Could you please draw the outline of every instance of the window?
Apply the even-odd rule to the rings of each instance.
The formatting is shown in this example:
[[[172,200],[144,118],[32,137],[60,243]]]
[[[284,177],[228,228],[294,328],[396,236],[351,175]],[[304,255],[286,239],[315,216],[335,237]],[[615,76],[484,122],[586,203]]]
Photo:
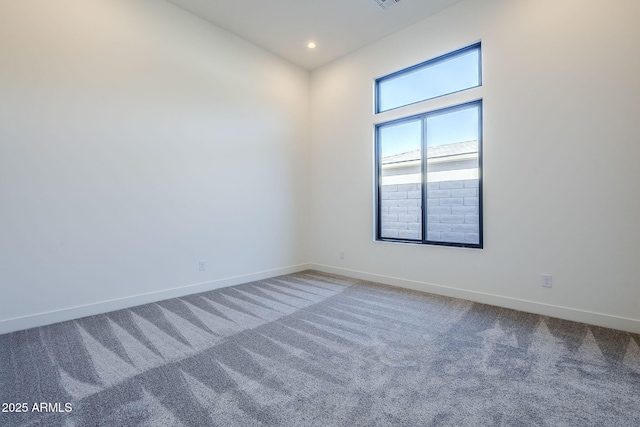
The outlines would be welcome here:
[[[482,100],[475,100],[446,108],[427,111],[376,125],[375,157],[376,161],[376,239],[381,240],[482,248]],[[379,87],[380,82],[387,82],[385,77],[377,81],[377,105],[394,105],[398,103],[385,104],[385,91]],[[460,87],[447,78],[443,88]],[[438,87],[438,81],[429,80],[426,84],[431,87]],[[401,80],[404,75],[393,73],[394,79]],[[435,60],[427,62],[433,67],[440,65]],[[452,54],[441,57],[450,62]],[[466,75],[463,69],[456,74]],[[407,72],[413,73],[415,68],[409,68]],[[474,48],[479,53],[480,45]]]
[[[376,113],[382,112],[414,103],[461,91],[481,85],[481,47],[479,43],[439,57],[394,73],[376,80]]]

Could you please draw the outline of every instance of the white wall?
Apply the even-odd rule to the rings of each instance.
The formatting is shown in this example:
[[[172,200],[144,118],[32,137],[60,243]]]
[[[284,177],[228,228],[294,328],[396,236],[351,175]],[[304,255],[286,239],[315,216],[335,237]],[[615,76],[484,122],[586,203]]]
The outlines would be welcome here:
[[[0,3],[0,333],[31,326],[302,268],[308,259],[306,198],[307,194],[309,73],[165,2],[152,0],[15,0]],[[198,272],[198,260],[207,260],[207,271]],[[201,286],[168,291],[197,283]]]
[[[52,2],[25,0],[0,4],[0,333],[303,268],[310,259],[316,268],[449,295],[640,332],[639,194],[640,170],[640,59],[638,55],[640,3],[634,0],[618,0],[613,4],[597,0],[468,0],[311,73],[311,98],[308,73],[165,2],[146,0],[59,0]],[[479,250],[373,242],[373,124],[399,116],[402,110],[372,115],[372,79],[482,39],[485,83],[471,95],[484,98],[485,249]],[[554,274],[554,289],[540,288],[541,273]],[[439,108],[449,101],[435,100],[408,109]],[[197,272],[199,259],[207,260],[207,271]]]
[[[636,0],[468,0],[311,73],[312,148],[311,201],[311,262],[319,269],[576,320],[640,332],[640,191],[640,58],[638,54],[640,3]],[[401,110],[372,115],[373,79],[473,43],[479,40],[483,42],[484,84],[470,95],[484,100],[484,219],[485,248],[481,250],[373,242],[373,124],[400,116]],[[410,111],[443,107],[448,101],[439,99],[404,109]],[[539,286],[543,272],[554,275],[554,288],[550,291]],[[345,260],[339,260],[338,251],[345,250]]]

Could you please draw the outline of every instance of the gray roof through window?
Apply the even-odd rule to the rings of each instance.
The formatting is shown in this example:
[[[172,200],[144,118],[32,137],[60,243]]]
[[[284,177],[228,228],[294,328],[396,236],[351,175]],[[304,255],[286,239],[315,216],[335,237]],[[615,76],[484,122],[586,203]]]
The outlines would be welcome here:
[[[476,140],[445,144],[427,147],[427,158],[430,159],[474,153],[478,153],[478,141]],[[387,156],[382,158],[382,164],[390,164],[420,160],[420,149],[410,151]]]

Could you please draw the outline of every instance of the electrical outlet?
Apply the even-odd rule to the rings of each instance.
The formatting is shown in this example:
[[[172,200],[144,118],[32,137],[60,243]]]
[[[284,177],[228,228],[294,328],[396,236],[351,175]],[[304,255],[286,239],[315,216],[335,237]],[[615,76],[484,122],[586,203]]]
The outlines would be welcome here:
[[[543,274],[541,279],[541,283],[542,287],[548,288],[552,288],[553,286],[553,279],[552,275],[544,274]]]
[[[199,263],[199,271],[205,271],[206,269],[206,262],[204,260],[200,260]]]
[[[340,250],[339,253],[339,258],[341,259],[345,259],[345,252],[344,250]]]

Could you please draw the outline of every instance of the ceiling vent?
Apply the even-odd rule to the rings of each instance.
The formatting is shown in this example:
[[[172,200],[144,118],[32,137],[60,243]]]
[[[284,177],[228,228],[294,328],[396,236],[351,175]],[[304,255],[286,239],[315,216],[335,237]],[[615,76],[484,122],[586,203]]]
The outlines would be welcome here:
[[[385,10],[390,8],[394,6],[402,0],[373,0],[381,9]]]

